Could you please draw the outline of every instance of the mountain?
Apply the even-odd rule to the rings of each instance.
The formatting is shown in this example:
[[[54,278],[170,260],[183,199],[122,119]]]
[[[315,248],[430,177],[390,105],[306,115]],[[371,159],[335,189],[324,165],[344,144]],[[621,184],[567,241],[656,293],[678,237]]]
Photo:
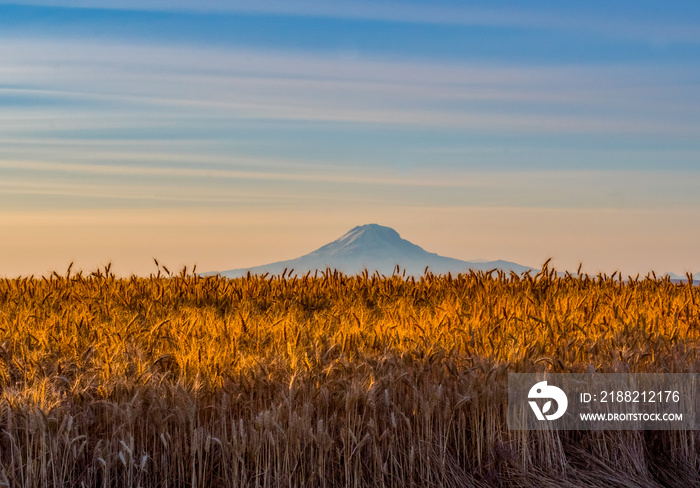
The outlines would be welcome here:
[[[688,278],[687,275],[681,275],[671,272],[665,274],[668,275],[672,281],[681,281],[688,282]],[[697,281],[694,275],[694,281]]]
[[[669,276],[669,277],[672,283],[681,283],[685,284],[689,282],[687,275],[679,275],[675,273],[670,272],[665,274]],[[693,275],[693,284],[696,285],[700,284],[700,280],[696,279],[697,273]]]
[[[244,268],[210,273],[232,278],[244,276],[250,271],[251,274],[281,274],[286,268],[290,273],[293,268],[295,274],[300,275],[317,270],[323,271],[327,268],[336,269],[346,274],[359,274],[366,268],[372,275],[376,270],[381,274],[390,275],[394,272],[397,265],[409,275],[422,276],[426,267],[435,274],[464,273],[471,269],[485,271],[495,269],[520,273],[534,269],[529,267],[506,261],[489,261],[469,262],[442,256],[428,252],[416,245],[402,238],[394,229],[376,224],[369,224],[356,227],[338,239],[310,253],[298,258],[250,268]]]

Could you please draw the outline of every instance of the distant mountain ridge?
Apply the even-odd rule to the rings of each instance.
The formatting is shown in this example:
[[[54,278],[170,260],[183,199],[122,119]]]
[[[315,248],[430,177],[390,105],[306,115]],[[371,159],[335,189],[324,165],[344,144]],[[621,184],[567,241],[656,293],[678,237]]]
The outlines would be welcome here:
[[[401,237],[394,229],[376,224],[369,224],[356,227],[334,241],[298,258],[249,268],[242,268],[204,274],[209,275],[219,274],[231,278],[244,276],[249,272],[257,275],[268,273],[274,275],[283,273],[285,269],[297,275],[302,275],[308,272],[323,271],[328,268],[337,270],[345,274],[351,275],[360,273],[367,269],[370,274],[377,272],[384,275],[391,275],[395,270],[397,265],[409,275],[417,277],[423,275],[426,267],[434,274],[465,273],[471,269],[484,271],[499,269],[508,272],[513,271],[518,274],[528,271],[538,271],[533,268],[515,263],[501,260],[472,262],[441,256],[435,253],[431,253]]]

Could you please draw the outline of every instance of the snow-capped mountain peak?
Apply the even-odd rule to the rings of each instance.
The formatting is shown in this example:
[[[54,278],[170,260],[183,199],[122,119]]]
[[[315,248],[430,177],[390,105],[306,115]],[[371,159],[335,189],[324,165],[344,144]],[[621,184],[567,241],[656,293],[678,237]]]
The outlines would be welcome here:
[[[366,269],[371,273],[378,272],[385,275],[392,275],[397,265],[409,275],[421,276],[427,268],[435,274],[464,273],[470,270],[487,270],[498,269],[520,273],[534,269],[514,263],[503,261],[469,262],[442,256],[429,252],[401,237],[398,232],[391,228],[373,223],[355,227],[337,239],[305,255],[298,258],[255,267],[229,270],[217,273],[227,277],[245,276],[249,271],[253,274],[281,274],[285,269],[294,270],[294,274],[300,275],[308,272],[323,271],[328,268],[337,270],[347,274],[361,273]]]

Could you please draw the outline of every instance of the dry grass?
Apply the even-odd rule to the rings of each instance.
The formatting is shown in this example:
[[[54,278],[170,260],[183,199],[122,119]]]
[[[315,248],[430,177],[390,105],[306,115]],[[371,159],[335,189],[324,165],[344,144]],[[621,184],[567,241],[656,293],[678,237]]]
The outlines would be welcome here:
[[[373,276],[348,277],[332,272],[300,278],[255,277],[233,280],[187,274],[118,279],[105,270],[87,276],[75,275],[0,280],[0,486],[22,487],[133,486],[151,487],[270,486],[424,487],[507,486],[695,486],[700,465],[698,435],[694,432],[508,432],[505,421],[508,372],[620,372],[697,371],[700,360],[700,294],[697,287],[651,278],[621,282],[620,277],[558,277],[546,268],[538,276],[472,274],[442,277],[428,275],[418,280]]]

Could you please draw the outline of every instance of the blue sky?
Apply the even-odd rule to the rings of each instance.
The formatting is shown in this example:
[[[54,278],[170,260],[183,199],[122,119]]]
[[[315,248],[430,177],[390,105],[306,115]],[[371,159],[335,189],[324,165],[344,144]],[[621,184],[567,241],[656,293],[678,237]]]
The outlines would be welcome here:
[[[700,216],[700,5],[695,2],[480,2],[324,2],[50,1],[0,3],[0,222],[7,236],[0,245],[0,275],[41,274],[66,267],[71,260],[86,270],[111,261],[123,273],[149,273],[153,255],[173,266],[196,263],[203,270],[250,266],[301,255],[365,222],[388,224],[427,250],[462,259],[507,259],[535,266],[552,256],[560,268],[632,273],[700,270],[700,230],[693,229]]]

